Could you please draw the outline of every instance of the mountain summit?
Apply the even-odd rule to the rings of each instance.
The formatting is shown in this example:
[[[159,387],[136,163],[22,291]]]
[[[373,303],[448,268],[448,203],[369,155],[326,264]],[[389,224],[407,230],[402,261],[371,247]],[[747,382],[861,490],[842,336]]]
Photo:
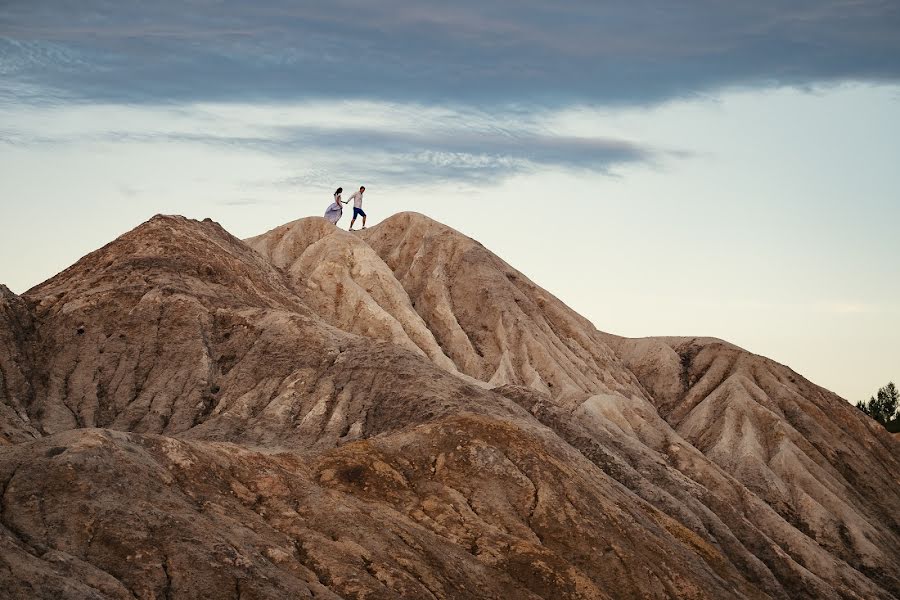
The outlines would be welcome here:
[[[321,218],[300,219],[241,242],[213,221],[157,216],[19,297],[0,285],[0,589],[10,598],[549,598],[886,599],[900,597],[900,443],[842,399],[773,361],[711,338],[623,338],[604,333],[477,242],[418,213],[402,213],[362,232],[342,232]]]

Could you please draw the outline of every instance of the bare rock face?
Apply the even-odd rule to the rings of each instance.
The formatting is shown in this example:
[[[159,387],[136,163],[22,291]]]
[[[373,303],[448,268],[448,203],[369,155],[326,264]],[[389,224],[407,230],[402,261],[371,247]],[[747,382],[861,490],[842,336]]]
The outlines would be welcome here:
[[[405,290],[373,249],[353,234],[337,229],[323,218],[307,218],[284,225],[263,235],[246,240],[247,244],[265,256],[277,267],[285,271],[292,289],[330,323],[344,330],[372,338],[386,340],[424,356],[446,370],[457,372],[454,364],[446,356],[426,324],[413,307]]]
[[[318,218],[300,219],[242,243],[213,222],[158,216],[20,297],[0,286],[0,594],[12,598],[890,598],[900,595],[900,477],[899,442],[847,403],[776,363],[712,339],[623,339],[603,333],[477,243],[458,232],[414,213],[403,213],[361,233],[346,233]]]
[[[34,357],[33,352],[36,333],[32,317],[26,302],[11,292],[6,286],[0,285],[0,445],[14,444],[38,437],[38,433],[31,424],[27,412],[27,406],[33,402],[34,392],[32,385]]]
[[[744,485],[784,519],[823,548],[860,571],[895,588],[897,580],[893,566],[900,544],[897,528],[897,485],[900,481],[900,462],[895,441],[884,428],[838,397],[810,382],[786,367],[722,341],[708,338],[652,338],[641,340],[620,339],[613,341],[634,373],[643,381],[654,399],[659,413],[680,436]],[[873,486],[890,488],[878,492]]]
[[[621,363],[592,325],[475,241],[450,228],[415,213],[401,213],[360,234],[392,270],[443,348],[462,372],[495,385],[518,384],[542,390],[556,396],[582,392],[618,392],[625,395],[642,394],[635,378]]]
[[[494,386],[508,384],[525,385],[557,396],[602,390],[643,395],[637,379],[625,368],[593,326],[478,243],[456,231],[416,213],[400,213],[374,227],[354,234],[336,229],[321,218],[301,219],[246,241],[277,266],[286,270],[294,289],[335,326],[419,350],[441,368],[467,375]]]

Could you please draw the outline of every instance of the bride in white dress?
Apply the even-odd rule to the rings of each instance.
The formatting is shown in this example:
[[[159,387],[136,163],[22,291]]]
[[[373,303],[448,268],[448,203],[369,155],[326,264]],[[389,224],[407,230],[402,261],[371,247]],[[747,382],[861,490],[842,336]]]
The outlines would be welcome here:
[[[327,208],[324,216],[326,220],[336,225],[342,215],[342,199],[341,201],[342,188],[338,187],[334,194],[334,202]]]

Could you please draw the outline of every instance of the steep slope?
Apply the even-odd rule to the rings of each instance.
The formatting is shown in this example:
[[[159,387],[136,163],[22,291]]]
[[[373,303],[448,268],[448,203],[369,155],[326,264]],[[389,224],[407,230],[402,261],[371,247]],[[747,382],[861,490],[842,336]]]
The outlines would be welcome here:
[[[591,324],[473,240],[418,213],[401,213],[355,235],[339,230],[320,218],[301,219],[245,241],[289,275],[296,291],[338,327],[419,350],[444,369],[458,371],[490,385],[520,384],[558,396],[605,392],[644,396],[637,379],[624,367]]]
[[[821,544],[817,529],[800,528],[795,520],[789,520],[683,438],[658,416],[651,403],[612,396],[593,396],[573,410],[560,407],[553,399],[524,388],[505,387],[498,390],[519,402],[605,472],[718,549],[771,597],[799,598],[886,597],[884,590],[897,589],[898,583],[890,568],[890,560],[896,555],[895,536],[889,525],[874,523],[876,552],[861,553],[848,542],[840,552]]]
[[[215,439],[294,446],[329,445],[405,425],[422,414],[431,416],[459,409],[466,384],[394,345],[374,342],[328,326],[293,293],[282,274],[256,253],[212,222],[197,223],[180,217],[157,217],[27,293],[39,325],[41,366],[36,367],[34,400],[27,413],[45,434],[81,427],[102,427],[143,433],[184,434]],[[396,387],[395,381],[419,370],[429,373],[412,394]],[[384,412],[372,412],[371,407],[384,402]],[[509,410],[492,406],[485,408],[505,414]]]
[[[864,447],[846,434],[832,436],[843,418],[855,424],[857,441],[872,434],[857,430],[865,420],[840,399],[806,383],[780,365],[770,378],[779,381],[778,389],[747,386],[733,377],[725,394],[717,385],[699,386],[690,401],[702,407],[682,425],[670,418],[670,404],[683,396],[684,361],[670,348],[639,340],[626,340],[598,332],[593,326],[474,241],[445,226],[414,213],[403,213],[359,234],[386,263],[441,346],[459,370],[494,385],[524,384],[539,399],[536,415],[579,449],[617,448],[614,458],[605,450],[596,464],[674,518],[701,529],[708,540],[728,550],[732,559],[745,565],[759,564],[759,578],[774,581],[767,593],[803,586],[822,598],[840,588],[869,589],[860,572],[892,590],[900,587],[890,565],[898,557],[896,461],[887,458],[864,483],[858,476],[868,459]],[[766,458],[762,441],[794,427],[792,420],[808,424],[792,434],[784,452]],[[751,359],[752,355],[735,347],[711,346],[708,359],[721,364]],[[783,397],[818,398],[826,394],[825,400],[795,403],[786,408],[794,417],[770,413],[769,406]],[[350,238],[347,234],[325,226],[318,239]],[[305,242],[284,251],[287,262],[307,251]],[[733,432],[724,443],[705,443],[725,432]],[[891,456],[890,442],[881,441],[880,452]],[[803,436],[809,433],[816,450],[810,452]],[[735,514],[734,505],[746,506],[744,514]],[[371,295],[378,282],[369,282],[365,286]],[[776,475],[764,462],[777,462]],[[273,237],[272,231],[252,242]],[[664,462],[672,467],[660,470],[657,465]],[[299,229],[302,220],[287,227]],[[697,489],[705,490],[699,503]]]
[[[35,332],[31,312],[25,301],[14,294],[5,286],[0,285],[0,445],[23,442],[38,436],[27,415],[27,405],[33,401],[34,394],[31,382],[34,360],[33,351]]]
[[[400,213],[359,234],[389,266],[446,353],[461,371],[493,385],[520,384],[558,396],[588,392],[619,393],[627,397],[643,394],[634,376],[625,368],[590,323],[473,240],[448,227],[415,213]]]
[[[257,237],[246,240],[247,244],[262,254],[275,266],[285,271],[293,290],[322,316],[338,328],[369,337],[386,340],[423,355],[442,368],[456,373],[456,367],[444,354],[423,320],[414,310],[405,291],[387,267],[369,246],[350,233],[337,229],[323,218],[306,218],[286,224]]]
[[[744,484],[752,492],[820,546],[864,572],[896,589],[897,581],[891,566],[900,547],[900,455],[895,440],[882,428],[835,395],[807,381],[788,368],[722,341],[708,338],[653,338],[636,340],[610,339],[650,392],[662,417],[687,441]]]

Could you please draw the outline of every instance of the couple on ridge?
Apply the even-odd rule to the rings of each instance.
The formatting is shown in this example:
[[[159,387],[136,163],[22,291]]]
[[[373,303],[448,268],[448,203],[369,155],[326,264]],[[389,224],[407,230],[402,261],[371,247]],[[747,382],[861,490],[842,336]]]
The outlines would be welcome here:
[[[363,194],[365,191],[365,186],[361,186],[358,191],[353,193],[346,201],[341,201],[342,187],[337,188],[334,194],[334,203],[328,207],[324,216],[330,222],[336,226],[342,215],[342,208],[341,204],[348,204],[352,199],[354,203],[353,216],[348,230],[352,232],[357,216],[362,216],[362,228],[365,229],[366,219],[366,214],[362,209]]]

